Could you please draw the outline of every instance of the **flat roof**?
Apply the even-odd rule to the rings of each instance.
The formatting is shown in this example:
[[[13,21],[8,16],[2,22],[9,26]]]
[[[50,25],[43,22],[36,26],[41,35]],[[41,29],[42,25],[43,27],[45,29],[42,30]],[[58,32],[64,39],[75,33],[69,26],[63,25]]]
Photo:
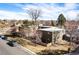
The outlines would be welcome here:
[[[38,30],[43,31],[47,31],[51,32],[60,31],[65,30],[57,27],[51,27],[49,28],[38,29]]]

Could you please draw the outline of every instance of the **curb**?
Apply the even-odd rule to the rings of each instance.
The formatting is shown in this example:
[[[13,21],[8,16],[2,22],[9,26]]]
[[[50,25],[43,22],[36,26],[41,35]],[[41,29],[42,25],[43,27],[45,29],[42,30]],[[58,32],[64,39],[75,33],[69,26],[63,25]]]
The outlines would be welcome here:
[[[37,54],[30,50],[24,47],[17,43],[15,43],[16,47],[20,48],[26,52],[29,51],[27,52],[31,55],[37,55]]]

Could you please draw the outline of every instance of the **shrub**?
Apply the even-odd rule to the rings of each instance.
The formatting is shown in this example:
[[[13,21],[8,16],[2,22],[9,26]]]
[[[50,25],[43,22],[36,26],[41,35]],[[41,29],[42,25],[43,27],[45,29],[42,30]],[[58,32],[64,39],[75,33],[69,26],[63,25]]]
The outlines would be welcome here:
[[[16,41],[17,43],[22,45],[22,46],[26,45],[26,41],[21,38],[22,39],[17,38]]]
[[[60,55],[68,53],[68,51],[62,50],[43,50],[40,52],[36,54],[47,55]]]

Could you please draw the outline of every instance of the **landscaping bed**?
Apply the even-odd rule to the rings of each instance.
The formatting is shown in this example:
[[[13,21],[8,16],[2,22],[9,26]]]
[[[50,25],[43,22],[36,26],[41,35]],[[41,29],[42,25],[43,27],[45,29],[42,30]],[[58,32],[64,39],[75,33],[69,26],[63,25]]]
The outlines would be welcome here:
[[[55,44],[53,45],[48,47],[40,45],[40,44],[33,43],[33,42],[27,39],[24,39],[22,38],[17,37],[12,39],[16,40],[17,43],[30,50],[34,52],[39,55],[62,55],[68,53],[69,53],[68,48],[72,48],[72,51],[74,49],[72,45],[71,47],[70,45],[66,43],[67,44]]]

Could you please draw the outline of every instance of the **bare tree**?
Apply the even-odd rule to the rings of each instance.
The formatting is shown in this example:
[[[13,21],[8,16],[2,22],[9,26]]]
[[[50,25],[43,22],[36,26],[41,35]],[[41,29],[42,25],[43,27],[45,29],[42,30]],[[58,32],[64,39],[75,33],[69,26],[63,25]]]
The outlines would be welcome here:
[[[37,19],[41,16],[41,10],[40,9],[36,9],[30,8],[32,9],[28,9],[28,15],[32,18],[30,19],[34,20],[34,24],[37,24],[36,21],[37,23]]]

